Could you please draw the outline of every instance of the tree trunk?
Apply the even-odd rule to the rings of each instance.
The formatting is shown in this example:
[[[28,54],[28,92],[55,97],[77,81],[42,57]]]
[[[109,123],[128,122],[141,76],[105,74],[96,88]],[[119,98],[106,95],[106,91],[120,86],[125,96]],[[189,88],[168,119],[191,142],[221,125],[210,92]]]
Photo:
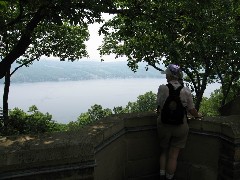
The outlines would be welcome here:
[[[4,87],[3,100],[3,118],[4,126],[7,127],[9,121],[8,110],[8,99],[10,84],[10,67],[8,71],[5,75],[5,83]]]
[[[46,6],[43,6],[38,9],[38,10],[34,15],[32,19],[27,24],[25,30],[21,36],[19,40],[15,45],[13,49],[11,50],[9,54],[8,54],[1,60],[0,65],[0,79],[2,79],[8,71],[9,70],[12,63],[15,62],[16,59],[23,55],[31,43],[32,33],[33,33],[35,29],[44,17],[45,15],[44,11],[46,11]]]
[[[200,108],[203,97],[203,95],[205,91],[207,84],[207,77],[209,76],[204,76],[203,80],[202,78],[202,83],[200,84],[199,82],[199,91],[195,91],[196,93],[196,98],[195,107],[198,111]]]
[[[201,102],[203,97],[203,93],[202,92],[197,95],[196,96],[196,100],[195,107],[197,111],[200,109]]]
[[[230,91],[234,81],[234,77],[230,75],[229,74],[230,78],[231,79],[227,79],[223,80],[221,84],[222,84],[222,90],[223,98],[221,102],[221,106],[224,106],[228,97]]]

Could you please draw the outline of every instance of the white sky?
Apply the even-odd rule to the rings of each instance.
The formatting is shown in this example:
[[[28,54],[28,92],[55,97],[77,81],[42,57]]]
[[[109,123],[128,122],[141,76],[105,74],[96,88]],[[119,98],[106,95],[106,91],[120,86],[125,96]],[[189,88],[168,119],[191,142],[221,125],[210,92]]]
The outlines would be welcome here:
[[[101,26],[101,24],[95,23],[91,25],[89,25],[89,29],[90,37],[88,41],[86,42],[88,54],[89,54],[90,58],[87,59],[99,60],[100,62],[101,58],[99,54],[99,53],[97,49],[102,43],[103,39],[103,35],[99,36],[98,31]],[[121,58],[115,59],[115,55],[113,54],[109,55],[106,55],[102,57],[105,61],[112,61],[121,60],[125,60],[127,59],[123,57]],[[113,16],[114,15],[104,14],[103,13],[103,18],[106,20],[108,20],[112,18]]]
[[[101,59],[104,59],[105,62],[112,61],[126,61],[126,57],[122,57],[115,59],[115,55],[113,54],[107,55],[100,57],[99,51],[97,50],[102,43],[103,39],[103,35],[99,36],[98,31],[100,28],[102,24],[95,23],[90,25],[89,26],[89,32],[90,36],[88,41],[86,42],[87,50],[89,57],[90,58],[83,58],[80,60],[90,60],[101,61]],[[105,14],[103,14],[103,18],[106,20],[107,20],[113,17],[113,15]],[[48,58],[44,56],[43,59],[59,60],[59,58],[57,57],[52,57]]]

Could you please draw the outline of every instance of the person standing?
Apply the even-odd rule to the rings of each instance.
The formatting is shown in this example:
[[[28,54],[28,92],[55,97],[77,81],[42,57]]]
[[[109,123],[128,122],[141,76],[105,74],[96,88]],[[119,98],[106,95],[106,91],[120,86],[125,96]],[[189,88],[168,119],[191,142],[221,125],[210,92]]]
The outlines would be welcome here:
[[[184,148],[186,143],[188,134],[189,128],[187,121],[187,117],[186,115],[188,111],[192,116],[197,117],[201,117],[201,114],[195,109],[193,101],[191,92],[189,88],[183,86],[183,80],[182,82],[183,75],[182,71],[180,67],[174,64],[170,64],[167,68],[162,74],[166,74],[166,79],[168,83],[167,85],[160,85],[158,89],[157,98],[157,106],[158,120],[157,118],[158,133],[160,144],[161,151],[160,154],[160,180],[166,180],[175,179],[174,175],[176,170],[177,164],[177,160],[180,150]],[[181,122],[174,123],[168,123],[167,116],[170,114],[165,114],[168,112],[165,107],[168,100],[171,94],[178,91],[178,96],[180,100],[179,103],[184,111],[185,111],[181,118],[177,118],[181,120]],[[178,116],[182,116],[176,113],[174,114]]]

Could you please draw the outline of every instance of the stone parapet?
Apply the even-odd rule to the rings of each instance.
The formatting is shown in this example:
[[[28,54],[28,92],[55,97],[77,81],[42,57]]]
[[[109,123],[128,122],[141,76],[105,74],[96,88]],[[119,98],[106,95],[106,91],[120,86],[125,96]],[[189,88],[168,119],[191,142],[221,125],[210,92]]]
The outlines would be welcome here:
[[[30,136],[32,135],[25,136],[3,137],[0,138],[0,179],[48,179],[52,176],[52,179],[68,178],[68,174],[69,175],[76,178],[81,177],[89,179],[93,179],[93,172],[95,164],[94,153],[94,149],[91,138],[85,135],[90,132],[85,130],[82,132],[66,132],[46,134],[37,136]]]
[[[67,132],[49,133],[36,136],[28,135],[29,136],[0,137],[0,179],[73,179],[88,180],[93,179],[98,180],[107,179],[111,180],[136,179],[157,179],[159,171],[159,155],[160,151],[158,143],[156,121],[156,113],[134,113],[128,114],[111,116],[98,121],[77,131]],[[179,179],[199,180],[220,179],[238,179],[239,175],[240,148],[240,129],[239,116],[230,116],[226,117],[207,117],[201,120],[190,120],[190,132],[186,147],[180,154],[177,175]]]
[[[240,148],[240,115],[232,115],[230,116],[210,117],[206,117],[201,120],[194,120],[190,121],[190,133],[189,140],[190,138],[190,143],[189,147],[193,145],[198,148],[195,154],[200,157],[204,160],[204,163],[199,163],[199,165],[206,168],[206,174],[210,175],[215,179],[228,180],[232,180],[239,179],[240,171],[240,160],[239,156]],[[198,136],[199,142],[191,142],[197,139]],[[194,164],[192,160],[190,162]],[[206,161],[207,159],[211,161]],[[203,177],[199,179],[204,179]],[[212,169],[212,172],[209,171]]]
[[[240,95],[236,97],[231,101],[225,104],[224,106],[220,107],[220,109],[219,110],[222,116],[236,115],[240,115],[240,110],[239,112],[240,106]]]

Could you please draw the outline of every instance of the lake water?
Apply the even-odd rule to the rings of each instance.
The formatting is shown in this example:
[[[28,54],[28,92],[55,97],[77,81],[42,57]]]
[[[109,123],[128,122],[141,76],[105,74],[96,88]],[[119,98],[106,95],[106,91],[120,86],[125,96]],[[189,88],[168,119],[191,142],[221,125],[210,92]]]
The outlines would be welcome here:
[[[62,123],[67,123],[71,121],[75,121],[80,114],[87,111],[92,105],[97,104],[102,105],[103,108],[109,108],[111,109],[115,106],[126,106],[129,101],[136,101],[138,96],[150,91],[157,93],[158,86],[161,84],[166,84],[166,79],[148,79],[143,78],[139,79],[112,79],[92,80],[76,81],[54,82],[28,83],[16,84],[12,84],[10,88],[9,101],[9,108],[18,107],[26,112],[31,105],[36,105],[40,111],[44,113],[48,112],[53,116],[53,120]],[[209,97],[211,92],[217,88],[219,88],[219,84],[211,84],[205,92],[205,96]],[[0,101],[2,104],[3,85],[0,85],[0,90],[1,96]]]

